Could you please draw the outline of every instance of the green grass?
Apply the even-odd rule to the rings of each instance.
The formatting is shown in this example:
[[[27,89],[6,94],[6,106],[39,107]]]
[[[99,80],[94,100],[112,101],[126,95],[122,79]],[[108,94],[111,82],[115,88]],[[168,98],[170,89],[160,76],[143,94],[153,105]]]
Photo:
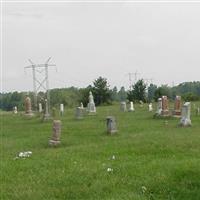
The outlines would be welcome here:
[[[0,168],[1,192],[1,200],[25,200],[29,199],[34,200],[78,199],[95,200],[142,200],[153,199],[158,200],[162,199],[177,200],[200,200],[200,116],[192,115],[192,127],[188,128],[183,128],[177,127],[179,119],[168,118],[168,125],[164,124],[165,119],[153,119],[153,113],[147,112],[147,104],[142,109],[136,104],[136,111],[131,113],[123,113],[119,111],[119,105],[98,107],[96,116],[87,116],[82,120],[76,120],[74,117],[74,110],[67,109],[63,117],[61,117],[62,125],[61,145],[56,148],[50,148],[48,144],[52,131],[52,122],[42,122],[38,116],[30,119],[20,114],[16,115],[5,113],[1,114],[1,164]],[[113,136],[108,136],[105,131],[106,127],[105,119],[107,115],[113,115],[116,117],[119,131],[117,135]],[[33,151],[32,157],[25,159],[14,159],[20,151]],[[113,172],[107,172],[107,168],[112,168]],[[115,160],[110,159],[115,155]]]

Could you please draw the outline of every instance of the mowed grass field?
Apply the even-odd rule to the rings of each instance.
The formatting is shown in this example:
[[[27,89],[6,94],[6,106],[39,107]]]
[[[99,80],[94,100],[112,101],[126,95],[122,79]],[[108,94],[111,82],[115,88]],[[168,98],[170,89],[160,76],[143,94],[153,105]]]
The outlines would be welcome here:
[[[172,118],[168,119],[168,124],[165,123],[165,119],[153,119],[153,113],[149,112],[147,104],[142,108],[135,104],[136,111],[123,113],[119,111],[119,105],[112,106],[97,107],[97,116],[86,116],[81,120],[76,120],[74,116],[75,109],[66,109],[64,116],[60,118],[62,123],[61,145],[56,148],[48,147],[48,141],[52,134],[52,122],[42,122],[39,117],[27,118],[21,114],[1,113],[1,161],[0,165],[1,197],[2,200],[55,200],[59,199],[112,200],[145,200],[149,199],[162,200],[200,200],[200,116],[195,116],[193,109],[192,114],[192,127],[188,128],[181,128],[177,126],[180,119]],[[116,117],[119,133],[113,137],[106,134],[106,126],[105,119],[107,115],[112,115]],[[32,151],[32,156],[25,159],[14,159],[22,151]],[[107,171],[108,167],[113,170]]]

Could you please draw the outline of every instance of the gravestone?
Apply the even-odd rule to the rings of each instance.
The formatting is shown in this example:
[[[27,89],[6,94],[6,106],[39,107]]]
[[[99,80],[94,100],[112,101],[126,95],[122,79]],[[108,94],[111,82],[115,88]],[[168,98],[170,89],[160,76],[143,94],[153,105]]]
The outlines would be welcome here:
[[[196,110],[196,115],[199,116],[200,114],[200,107],[197,107]]]
[[[186,102],[182,107],[182,111],[181,115],[180,126],[181,126],[185,127],[193,125],[191,123],[190,114],[191,116],[191,106],[190,102]]]
[[[162,110],[161,115],[164,116],[169,116],[169,109],[168,100],[167,96],[162,96]]]
[[[42,104],[40,103],[38,104],[39,112],[40,113],[42,113],[43,109],[42,108]]]
[[[51,118],[49,111],[48,104],[48,102],[46,98],[45,101],[45,107],[44,120],[47,121],[45,120],[50,120]]]
[[[64,104],[60,104],[60,115],[63,116],[64,112]]]
[[[176,117],[181,117],[181,96],[176,96],[175,100],[174,109],[173,115]]]
[[[84,113],[84,108],[78,107],[76,109],[75,115],[76,119],[83,119]]]
[[[96,109],[93,96],[91,90],[89,93],[89,102],[87,108],[87,109],[90,115],[91,114],[95,114],[96,113]]]
[[[14,106],[13,109],[13,113],[16,114],[18,113],[17,106]]]
[[[144,102],[141,100],[138,102],[140,103],[140,107],[143,107]]]
[[[120,103],[120,109],[122,112],[126,112],[127,108],[126,105],[126,101],[125,103],[124,101]]]
[[[80,104],[80,108],[84,109],[82,108],[84,108],[82,101]]]
[[[153,106],[151,102],[148,106],[149,112],[153,111]]]
[[[25,99],[25,115],[30,116],[32,116],[33,115],[31,107],[31,101],[30,97],[27,96]]]
[[[117,131],[116,121],[114,117],[112,116],[108,116],[106,119],[107,133],[112,135],[116,133]]]
[[[160,116],[162,112],[162,99],[160,98],[158,98],[157,108],[156,115]]]
[[[52,137],[49,141],[49,145],[54,146],[56,146],[60,144],[61,127],[61,121],[59,120],[53,120],[53,130]]]
[[[127,111],[131,112],[135,110],[134,107],[134,105],[132,101],[131,101],[129,105],[129,110]]]

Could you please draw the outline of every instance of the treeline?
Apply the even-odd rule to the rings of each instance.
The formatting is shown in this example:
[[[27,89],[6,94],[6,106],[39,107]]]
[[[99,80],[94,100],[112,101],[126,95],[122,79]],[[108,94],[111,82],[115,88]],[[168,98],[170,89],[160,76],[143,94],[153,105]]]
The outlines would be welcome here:
[[[158,86],[154,84],[146,85],[143,79],[139,80],[133,85],[131,89],[127,90],[122,86],[118,91],[118,87],[110,88],[109,84],[106,78],[98,77],[92,84],[85,88],[75,88],[77,87],[62,88],[50,89],[50,97],[51,107],[58,107],[62,103],[67,107],[73,107],[78,106],[82,102],[84,106],[87,106],[88,101],[89,91],[92,91],[96,105],[106,105],[111,104],[114,102],[125,101],[127,100],[137,102],[137,101],[150,102],[157,101],[157,99],[163,95],[167,95],[169,99],[174,99],[176,95],[182,96],[182,99],[186,101],[193,101],[200,100],[200,82],[188,82],[182,83],[174,87],[170,87],[167,85]],[[18,92],[14,92],[4,93],[0,93],[0,109],[8,111],[12,110],[14,106],[18,106],[18,110],[24,110],[24,100],[27,94],[32,100],[32,105],[34,100],[34,96],[33,92]],[[43,105],[46,97],[46,93],[42,92],[38,92],[38,104],[40,101]]]

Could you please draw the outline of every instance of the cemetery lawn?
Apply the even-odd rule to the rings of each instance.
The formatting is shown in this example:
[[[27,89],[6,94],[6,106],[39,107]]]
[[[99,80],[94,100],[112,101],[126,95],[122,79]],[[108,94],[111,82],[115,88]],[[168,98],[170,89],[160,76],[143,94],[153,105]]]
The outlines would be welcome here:
[[[153,119],[153,113],[148,112],[147,105],[142,108],[136,105],[136,111],[123,113],[119,111],[119,105],[97,107],[97,116],[87,116],[81,120],[74,119],[74,109],[67,110],[62,118],[62,126],[61,145],[56,148],[49,148],[48,143],[52,133],[52,122],[41,122],[40,117],[27,118],[21,114],[1,113],[1,126],[0,135],[1,141],[0,184],[0,194],[2,200],[56,200],[60,199],[67,200],[79,199],[90,200],[166,200],[200,200],[200,117],[193,114],[191,118],[193,126],[189,128],[183,128],[177,127],[179,119],[170,118],[167,125],[164,119]],[[106,127],[105,118],[109,115],[113,115],[116,117],[119,133],[113,137],[106,134]],[[31,157],[24,159],[15,159],[18,153],[23,151],[32,151]]]

